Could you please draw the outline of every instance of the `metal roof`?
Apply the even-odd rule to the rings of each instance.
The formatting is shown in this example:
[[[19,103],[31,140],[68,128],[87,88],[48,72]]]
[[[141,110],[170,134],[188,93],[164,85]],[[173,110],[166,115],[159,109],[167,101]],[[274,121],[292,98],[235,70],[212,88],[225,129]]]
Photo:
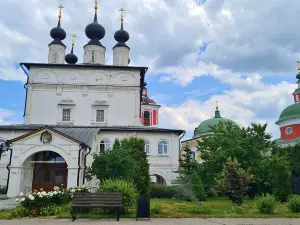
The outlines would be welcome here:
[[[100,128],[75,128],[77,127],[71,128],[63,128],[56,127],[52,128],[62,133],[79,141],[83,143],[84,143],[90,147],[92,146],[94,136],[98,133],[99,129]]]
[[[50,128],[55,130],[69,137],[78,141],[79,142],[84,143],[90,147],[92,146],[94,136],[99,132],[104,131],[119,131],[124,132],[128,131],[149,132],[157,132],[174,133],[181,134],[185,131],[183,130],[169,129],[153,127],[139,126],[74,126],[56,125],[34,124],[17,124],[13,125],[0,125],[0,130],[10,130],[31,131],[35,131],[39,129],[46,128]]]
[[[148,67],[144,67],[128,66],[119,66],[111,65],[93,64],[59,64],[41,63],[32,63],[22,62],[20,63],[21,67],[23,64],[29,71],[31,67],[31,66],[35,66],[52,67],[63,67],[67,68],[76,67],[95,68],[118,69],[126,69],[124,70],[136,69],[143,70],[145,73],[148,69]]]

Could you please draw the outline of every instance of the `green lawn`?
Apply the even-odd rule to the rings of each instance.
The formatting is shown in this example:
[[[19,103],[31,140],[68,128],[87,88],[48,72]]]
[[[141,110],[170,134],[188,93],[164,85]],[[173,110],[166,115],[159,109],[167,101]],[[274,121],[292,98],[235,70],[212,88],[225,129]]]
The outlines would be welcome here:
[[[207,218],[211,217],[234,218],[243,218],[241,217],[250,218],[248,217],[257,218],[262,218],[287,217],[300,218],[300,214],[296,214],[289,211],[286,203],[282,203],[278,204],[275,210],[275,213],[270,215],[265,215],[261,214],[257,211],[255,201],[253,200],[246,200],[242,206],[236,206],[231,203],[232,202],[225,198],[212,198],[207,201],[202,203],[193,203],[184,201],[167,199],[151,199],[151,216],[155,218]],[[96,211],[78,215],[78,218],[92,218],[96,219],[105,218],[109,218],[109,215],[107,215],[101,210]],[[0,211],[0,219],[12,219],[11,213],[17,209],[14,210]],[[70,219],[70,213],[68,208],[67,210],[50,218],[65,218]],[[135,218],[135,212],[133,209],[129,214],[123,217],[131,218]]]

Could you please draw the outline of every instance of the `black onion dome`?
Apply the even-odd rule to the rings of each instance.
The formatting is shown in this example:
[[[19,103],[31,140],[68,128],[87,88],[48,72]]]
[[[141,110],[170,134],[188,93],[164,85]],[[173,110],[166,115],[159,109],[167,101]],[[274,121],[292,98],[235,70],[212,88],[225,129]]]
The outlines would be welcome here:
[[[61,28],[60,23],[60,19],[57,26],[57,27],[52,28],[50,32],[50,36],[55,40],[50,43],[51,44],[60,44],[65,45],[62,43],[62,39],[63,41],[66,37],[66,33],[65,30]]]
[[[124,30],[123,29],[122,27],[121,29],[115,32],[114,37],[117,42],[126,42],[128,41],[130,37],[128,32]]]
[[[122,46],[130,48],[126,45],[125,41],[126,43],[130,38],[130,37],[129,33],[125,30],[123,28],[123,21],[121,24],[121,29],[115,32],[114,37],[117,42],[118,42],[114,47]]]
[[[78,57],[74,54],[73,53],[73,46],[72,48],[71,53],[70,53],[65,56],[65,61],[69,64],[76,64],[78,60]]]
[[[87,25],[85,29],[85,33],[88,38],[92,40],[96,39],[100,40],[104,37],[106,32],[104,27],[97,22],[97,14],[95,14],[94,22]]]

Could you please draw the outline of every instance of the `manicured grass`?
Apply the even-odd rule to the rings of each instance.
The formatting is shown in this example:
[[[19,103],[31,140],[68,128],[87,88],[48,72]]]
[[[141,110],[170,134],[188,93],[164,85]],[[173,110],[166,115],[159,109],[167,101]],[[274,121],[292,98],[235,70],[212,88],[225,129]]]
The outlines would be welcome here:
[[[256,207],[256,202],[253,200],[245,200],[243,206],[237,206],[233,204],[226,198],[211,198],[205,202],[199,203],[195,203],[178,200],[166,199],[151,199],[151,217],[156,218],[210,218],[212,217],[227,218],[280,218],[285,217],[300,218],[300,214],[293,213],[289,211],[286,203],[278,203],[274,214],[268,215],[260,214]],[[78,218],[89,218],[93,219],[112,218],[115,216],[113,215],[108,215],[102,210],[98,210],[87,213],[78,215]],[[61,218],[69,219],[71,218],[69,209],[57,215],[50,218],[63,219]],[[0,219],[12,219],[11,214],[14,210],[10,210],[6,211],[0,211]],[[135,211],[131,210],[127,215],[122,217],[131,218],[135,218]]]

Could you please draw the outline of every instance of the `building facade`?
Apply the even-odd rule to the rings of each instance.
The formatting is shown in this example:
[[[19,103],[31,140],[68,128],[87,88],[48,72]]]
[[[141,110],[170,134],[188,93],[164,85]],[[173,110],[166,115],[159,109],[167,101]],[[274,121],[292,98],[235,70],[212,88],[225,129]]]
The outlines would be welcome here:
[[[85,178],[86,168],[92,164],[92,154],[110,150],[115,140],[131,137],[139,137],[145,139],[145,148],[150,166],[151,181],[159,184],[168,185],[176,178],[176,171],[179,165],[180,140],[185,132],[181,130],[159,128],[159,106],[152,100],[148,96],[145,80],[147,67],[139,67],[129,66],[130,61],[129,56],[130,49],[126,43],[129,39],[129,35],[123,26],[123,14],[121,18],[121,27],[114,36],[117,43],[113,48],[113,65],[105,65],[105,58],[106,48],[99,42],[105,35],[105,28],[98,23],[97,14],[98,6],[96,2],[94,21],[86,27],[85,34],[90,40],[84,47],[83,64],[77,64],[78,59],[74,52],[74,40],[70,53],[65,55],[66,47],[63,42],[67,33],[61,28],[61,7],[60,9],[58,26],[51,30],[50,34],[53,40],[49,45],[48,63],[20,63],[21,67],[28,77],[26,85],[26,97],[24,111],[24,124],[0,126],[1,157],[0,164],[0,184],[8,186],[8,197],[17,196],[21,191],[38,190],[42,188],[49,191],[55,186],[71,187],[86,184],[93,186],[99,186],[97,179],[87,182]]]
[[[279,119],[275,124],[279,126],[280,130],[281,137],[275,141],[282,146],[294,145],[300,142],[300,138],[300,87],[300,62],[298,62],[298,71],[299,73],[296,75],[298,88],[294,91],[292,95],[293,95],[294,103],[291,105],[285,108],[281,113]]]
[[[183,159],[184,149],[187,147],[191,149],[193,153],[193,158],[199,163],[203,162],[202,161],[200,152],[197,147],[198,145],[198,141],[202,142],[202,138],[208,135],[212,135],[212,127],[217,125],[220,122],[230,122],[235,126],[240,127],[237,123],[232,120],[222,117],[218,106],[216,106],[215,115],[215,116],[209,119],[202,121],[194,130],[194,134],[192,138],[184,141],[182,141],[180,158]]]

